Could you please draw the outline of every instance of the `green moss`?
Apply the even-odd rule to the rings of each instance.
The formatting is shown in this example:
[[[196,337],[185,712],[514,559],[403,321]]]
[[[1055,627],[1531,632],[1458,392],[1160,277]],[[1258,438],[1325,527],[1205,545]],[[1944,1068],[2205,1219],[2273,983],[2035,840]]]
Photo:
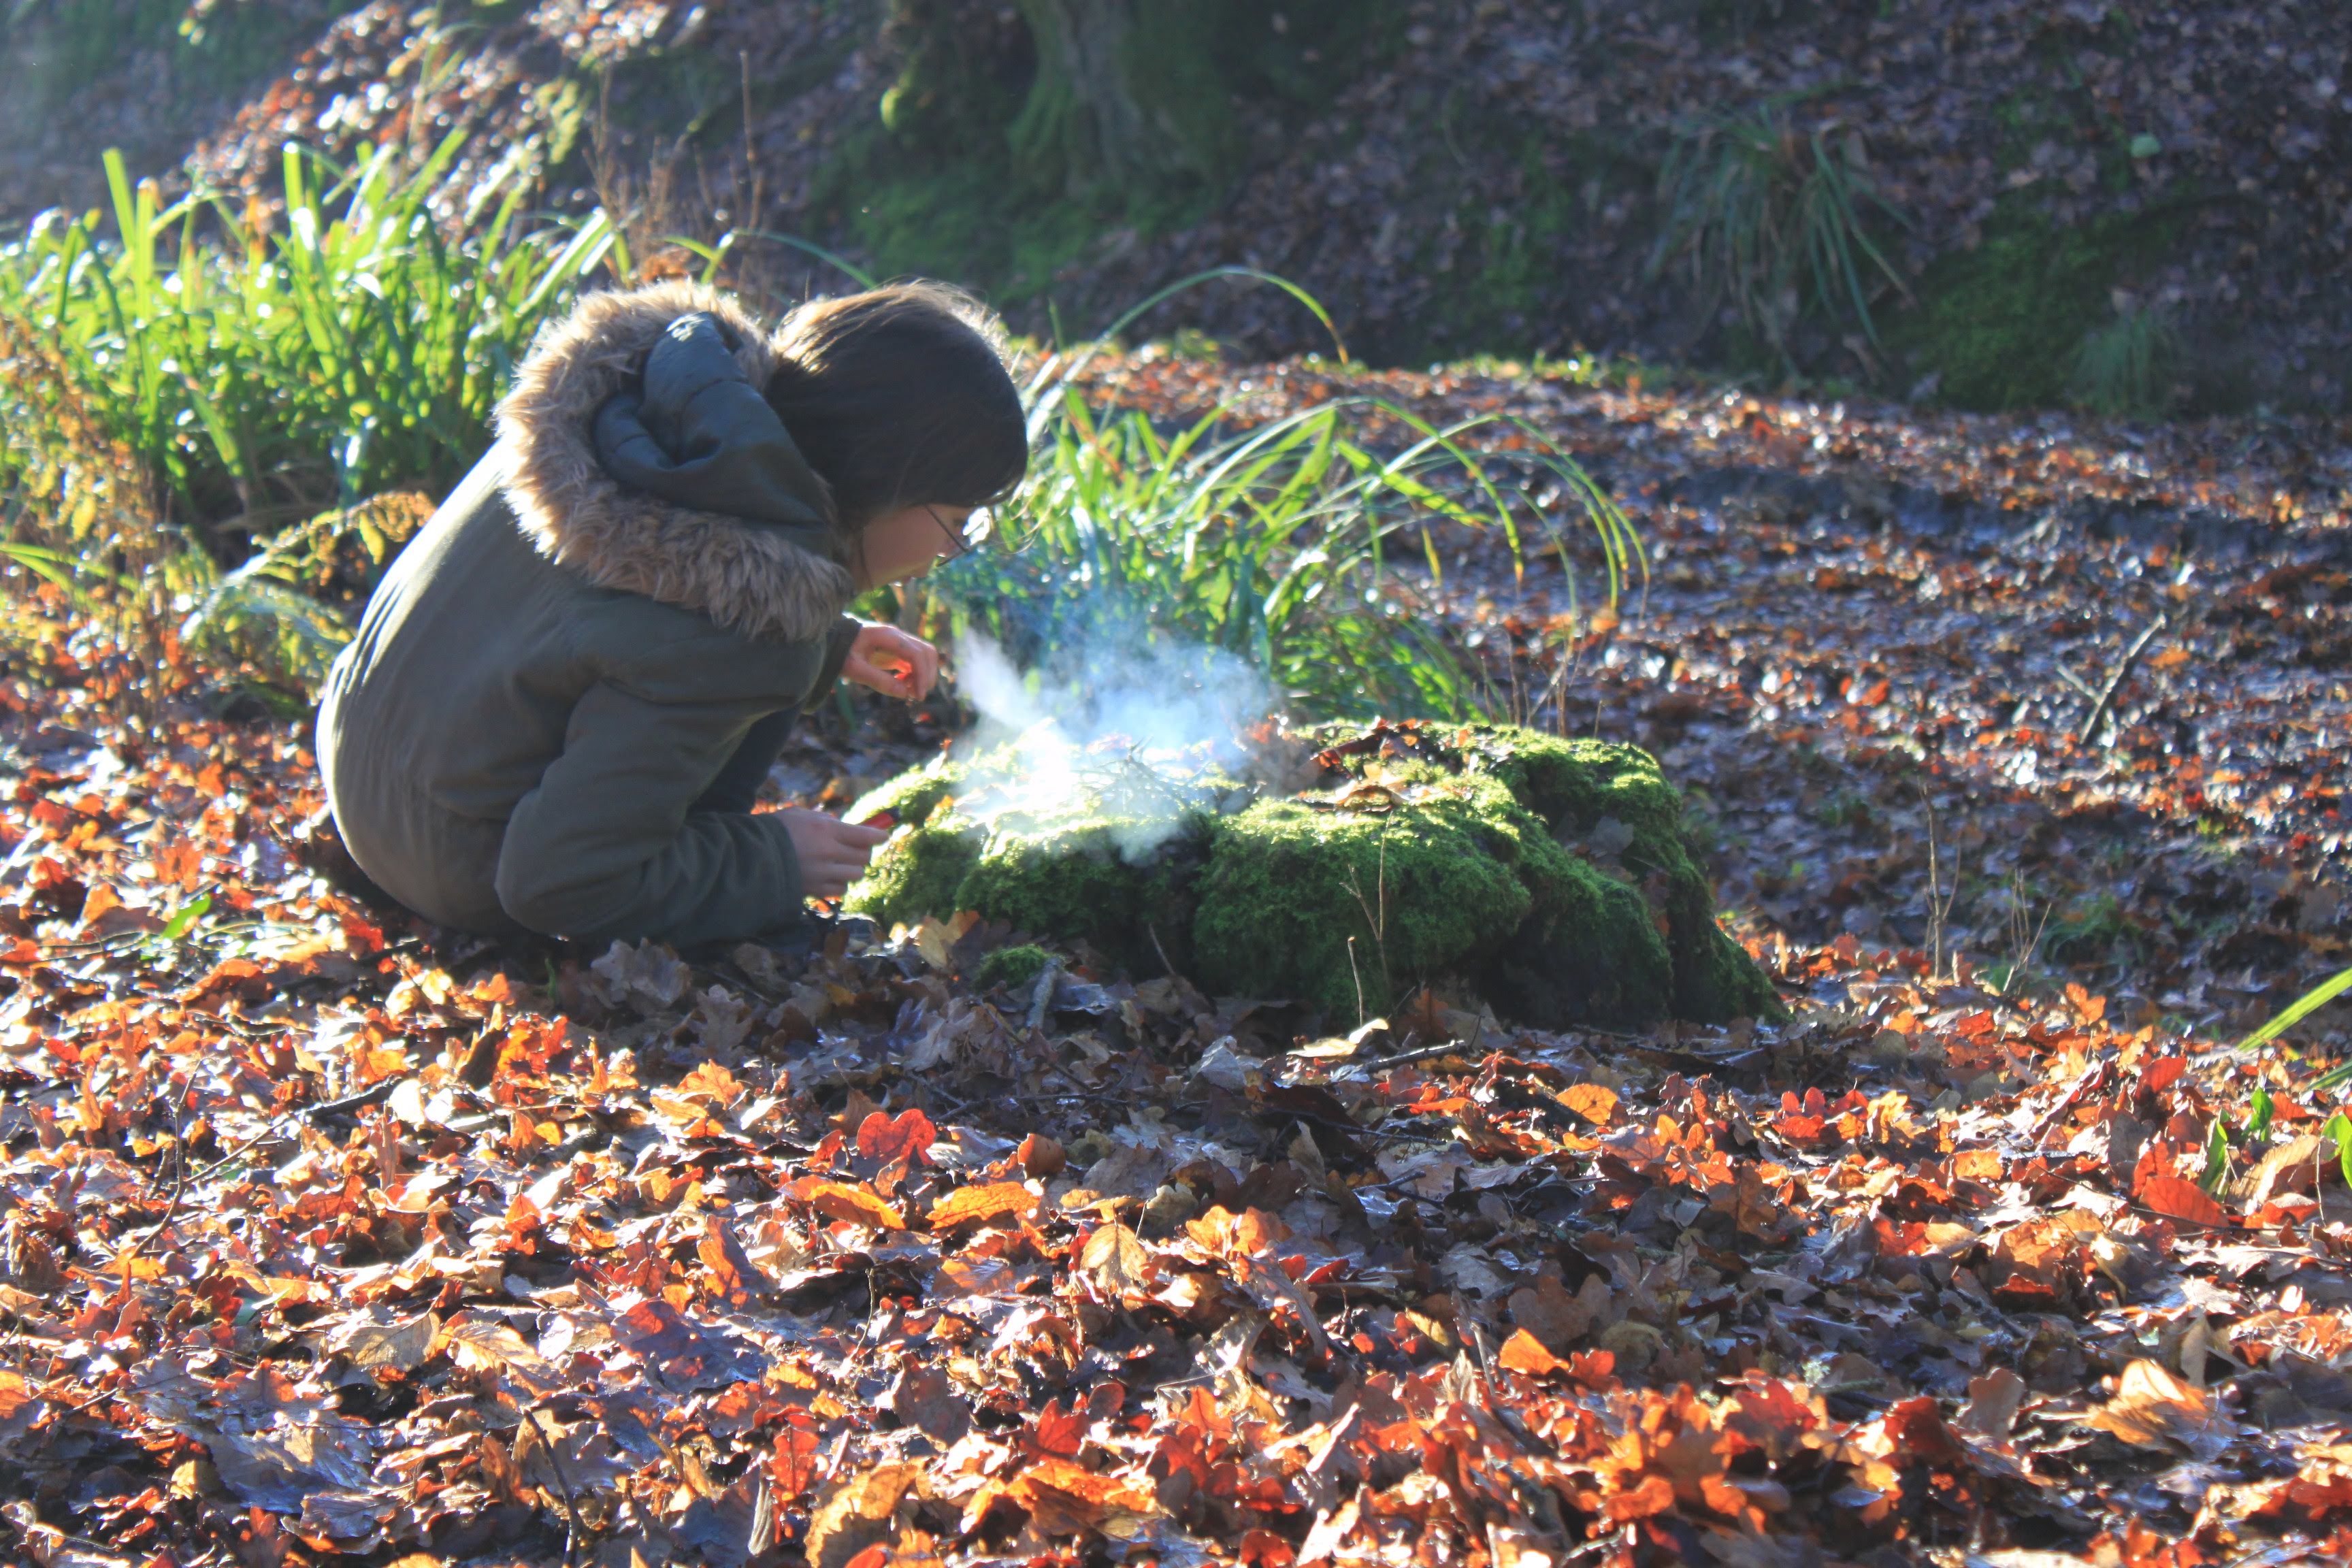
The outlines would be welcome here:
[[[1949,253],[1929,267],[1914,287],[1919,305],[1891,319],[1888,340],[1917,374],[1937,375],[1937,396],[1954,406],[1981,410],[2054,405],[2063,402],[2084,340],[2113,321],[2111,292],[2118,283],[2152,267],[2171,245],[2178,219],[2165,213],[2104,217],[2069,228],[2059,228],[2037,212],[2017,205],[1995,216],[1977,249]]]
[[[1574,876],[1569,882],[1539,851],[1515,864],[1541,899],[1548,887],[1559,888],[1559,913],[1520,933],[1489,973],[1489,984],[1531,1021],[1590,1018],[1637,1024],[1664,1014],[1710,1023],[1742,1016],[1776,1016],[1780,1006],[1769,981],[1715,921],[1712,890],[1680,795],[1648,753],[1626,745],[1559,737],[1514,726],[1475,725],[1426,731],[1449,765],[1496,782],[1517,807],[1538,817]],[[1428,765],[1381,762],[1383,778]],[[1370,760],[1358,757],[1350,764],[1363,772]],[[1490,802],[1489,817],[1506,818]]]
[[[951,817],[893,837],[876,856],[865,877],[849,889],[844,900],[845,910],[871,917],[883,925],[917,922],[926,915],[950,916],[970,906],[961,900],[961,889],[981,857],[987,839],[983,829]]]
[[[1139,863],[1129,861],[1120,847],[1139,838],[1134,816],[1108,809],[1047,822],[1016,816],[986,827],[959,812],[955,798],[992,760],[983,756],[970,767],[942,758],[899,776],[858,800],[845,815],[853,821],[887,811],[905,827],[878,852],[866,877],[849,889],[844,907],[888,925],[971,910],[1028,933],[1064,939],[1086,938],[1115,961],[1157,970],[1164,949],[1173,961],[1189,948],[1190,885],[1202,855],[1203,823],[1190,820]]]
[[[1381,1010],[1426,980],[1465,979],[1513,1016],[1547,1027],[1586,1022],[1640,1025],[1668,1015],[1707,1022],[1780,1012],[1770,984],[1716,922],[1712,896],[1676,793],[1645,752],[1502,726],[1432,726],[1399,731],[1379,753],[1346,756],[1347,768],[1382,791],[1341,808],[1334,796],[1261,800],[1234,816],[1192,816],[1178,837],[1137,864],[1119,853],[1133,826],[1114,811],[1045,824],[1008,819],[984,833],[961,817],[950,799],[962,776],[942,762],[902,777],[851,809],[897,809],[914,829],[893,839],[848,906],[892,921],[971,910],[1035,934],[1086,941],[1137,970],[1171,963],[1216,993],[1299,998],[1339,1018]],[[1334,725],[1317,737],[1328,744],[1355,739],[1362,731]]]
[[[1016,931],[1067,940],[1083,937],[1115,960],[1145,971],[1158,968],[1154,938],[1163,946],[1181,940],[1191,918],[1187,888],[1198,852],[1180,838],[1139,866],[1122,856],[1120,823],[1094,822],[1039,834],[994,832],[958,891],[956,907],[1010,923]]]
[[[1048,949],[1033,944],[1021,944],[996,950],[983,959],[977,973],[978,983],[983,987],[1002,985],[1017,989],[1030,985],[1055,957]]]
[[[887,814],[900,822],[919,826],[928,823],[941,802],[949,798],[962,784],[965,770],[943,755],[922,766],[900,774],[858,799],[844,816],[851,822],[864,821],[877,814]]]
[[[1510,937],[1533,907],[1533,896],[1481,839],[1468,809],[1419,809],[1373,814],[1319,810],[1295,800],[1262,801],[1222,825],[1213,847],[1194,927],[1195,959],[1204,984],[1223,994],[1298,996],[1328,1012],[1352,1017],[1360,984],[1365,1012],[1379,1012],[1411,984],[1458,964]]]
[[[1515,726],[1483,726],[1463,731],[1459,752],[1467,766],[1495,776],[1557,834],[1587,832],[1612,816],[1632,827],[1637,839],[1662,854],[1669,845],[1679,847],[1683,807],[1678,792],[1666,781],[1655,759],[1636,748],[1595,740],[1568,739]]]
[[[1672,1008],[1674,963],[1665,940],[1639,890],[1587,861],[1561,852],[1555,876],[1547,880],[1524,927],[1486,962],[1479,973],[1482,987],[1497,1007],[1513,1016],[1549,1026],[1581,1021],[1646,1024]]]

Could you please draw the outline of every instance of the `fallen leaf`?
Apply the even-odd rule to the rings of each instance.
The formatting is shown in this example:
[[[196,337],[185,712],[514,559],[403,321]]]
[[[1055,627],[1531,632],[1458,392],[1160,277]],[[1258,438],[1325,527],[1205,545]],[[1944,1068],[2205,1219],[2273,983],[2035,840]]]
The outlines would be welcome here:
[[[1101,1295],[1111,1300],[1124,1300],[1127,1296],[1148,1291],[1152,1272],[1150,1257],[1133,1232],[1115,1222],[1096,1227],[1080,1252],[1078,1266]]]
[[[1024,1215],[1034,1213],[1043,1202],[1042,1197],[1020,1183],[1002,1183],[957,1188],[934,1205],[928,1215],[928,1225],[935,1231],[946,1231],[966,1224],[996,1220],[1011,1215]]]
[[[1566,1364],[1549,1352],[1540,1341],[1524,1327],[1515,1331],[1503,1346],[1497,1356],[1498,1363],[1507,1369],[1533,1376],[1542,1376],[1559,1370]]]
[[[929,1118],[919,1109],[910,1109],[894,1119],[879,1111],[868,1115],[857,1129],[855,1144],[859,1154],[887,1163],[904,1158],[912,1163],[923,1163],[937,1133]]]
[[[924,1487],[924,1468],[919,1463],[884,1463],[856,1471],[826,1488],[811,1511],[804,1553],[810,1568],[846,1568],[863,1550],[895,1540],[893,1519],[902,1499]]]
[[[2158,1213],[2172,1218],[2214,1227],[2228,1227],[2233,1224],[2232,1216],[2216,1200],[2193,1183],[2176,1175],[2158,1173],[2141,1181],[2135,1194],[2138,1201]]]
[[[786,1190],[791,1197],[834,1219],[890,1230],[906,1229],[906,1221],[898,1209],[866,1189],[821,1177],[803,1177],[792,1183]]]
[[[2236,1429],[2219,1412],[2206,1392],[2183,1381],[2156,1361],[2143,1358],[2131,1362],[2119,1377],[2115,1396],[2083,1418],[2085,1424],[2137,1446],[2176,1445],[2209,1463],[2236,1441]]]

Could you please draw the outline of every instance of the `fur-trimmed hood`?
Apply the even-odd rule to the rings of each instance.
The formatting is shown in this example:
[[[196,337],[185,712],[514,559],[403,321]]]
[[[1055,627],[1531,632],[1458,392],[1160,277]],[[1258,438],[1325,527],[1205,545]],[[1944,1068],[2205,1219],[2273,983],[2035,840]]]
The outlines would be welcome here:
[[[521,530],[543,556],[606,588],[634,593],[694,612],[753,639],[800,643],[825,637],[855,590],[831,541],[829,496],[776,424],[760,434],[760,466],[766,487],[756,518],[692,506],[691,463],[663,471],[662,493],[620,482],[610,460],[615,409],[627,419],[635,405],[614,400],[643,392],[647,359],[685,317],[709,317],[750,388],[764,387],[775,360],[767,334],[732,298],[689,283],[671,282],[586,297],[563,321],[542,333],[496,413],[496,431],[505,450],[501,486]],[[665,455],[632,425],[631,448]]]

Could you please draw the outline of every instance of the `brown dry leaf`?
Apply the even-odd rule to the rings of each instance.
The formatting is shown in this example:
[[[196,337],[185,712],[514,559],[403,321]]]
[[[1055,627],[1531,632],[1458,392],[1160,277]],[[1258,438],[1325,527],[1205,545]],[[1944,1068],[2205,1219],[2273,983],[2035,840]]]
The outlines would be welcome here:
[[[1046,1179],[1061,1173],[1067,1164],[1066,1152],[1057,1140],[1031,1131],[1024,1136],[1015,1151],[1015,1157],[1026,1175],[1034,1179]]]
[[[1524,1288],[1511,1294],[1508,1304],[1514,1322],[1556,1354],[1565,1354],[1572,1344],[1586,1334],[1608,1302],[1608,1288],[1598,1275],[1588,1276],[1579,1293],[1570,1294],[1556,1275],[1544,1274],[1529,1288]]]
[[[2304,1451],[2297,1475],[2253,1489],[2262,1499],[2247,1517],[2274,1530],[2317,1529],[2352,1519],[2352,1444],[2316,1444]]]
[[[544,1386],[554,1377],[554,1368],[513,1329],[495,1318],[470,1312],[450,1319],[441,1329],[438,1346],[464,1365],[474,1369],[507,1372],[530,1384]]]
[[[1970,1381],[1968,1400],[1957,1417],[1956,1424],[1996,1442],[2008,1437],[2028,1387],[2024,1380],[2010,1368],[1998,1367]]]
[[[944,1231],[962,1225],[1034,1214],[1043,1203],[1042,1196],[1021,1183],[999,1183],[960,1188],[941,1198],[929,1211],[927,1222],[934,1231]]]
[[[387,1324],[356,1322],[330,1335],[325,1345],[331,1352],[341,1354],[357,1370],[409,1373],[430,1358],[443,1325],[435,1314],[427,1312],[404,1321]]]
[[[2236,1431],[2205,1392],[2184,1381],[2154,1360],[2141,1359],[2131,1362],[2119,1378],[2116,1394],[2106,1404],[2084,1417],[2084,1423],[2137,1446],[2175,1444],[2209,1463],[2236,1440]]]
[[[2184,1178],[2169,1173],[2155,1173],[2141,1181],[2135,1194],[2140,1203],[2166,1216],[2209,1226],[2226,1227],[2233,1224],[2232,1216],[2211,1196],[2195,1184]]]
[[[906,1229],[906,1219],[898,1208],[864,1187],[817,1177],[803,1177],[786,1188],[789,1195],[831,1218],[890,1230]]]
[[[1048,1455],[1030,1462],[1009,1489],[1013,1500],[1031,1510],[1034,1528],[1049,1536],[1066,1535],[1094,1528],[1113,1513],[1148,1514],[1156,1510],[1156,1497],[1150,1489],[1129,1481],[1097,1474],[1070,1460]]]
[[[971,1428],[971,1412],[963,1401],[958,1397],[945,1372],[927,1362],[909,1362],[884,1399],[885,1405],[902,1421],[918,1428],[943,1447],[953,1445]]]
[[[1106,1299],[1116,1300],[1149,1290],[1153,1269],[1150,1256],[1133,1232],[1117,1222],[1099,1226],[1087,1238],[1077,1262],[1080,1269]]]
[[[938,1135],[930,1121],[920,1109],[910,1109],[894,1119],[879,1110],[869,1115],[856,1127],[856,1146],[859,1154],[887,1163],[904,1158],[911,1163],[922,1161]]]
[[[1287,1226],[1276,1215],[1252,1206],[1237,1214],[1219,1205],[1199,1217],[1186,1222],[1185,1230],[1192,1239],[1213,1253],[1228,1258],[1249,1258],[1257,1256],[1290,1234]]]
[[[861,1552],[897,1538],[893,1521],[901,1500],[910,1493],[927,1490],[922,1465],[901,1462],[877,1465],[855,1473],[826,1488],[811,1511],[804,1553],[811,1568],[845,1568]]]
[[[683,1099],[708,1099],[722,1107],[731,1106],[749,1091],[726,1067],[718,1062],[706,1060],[698,1065],[679,1082],[676,1092]]]

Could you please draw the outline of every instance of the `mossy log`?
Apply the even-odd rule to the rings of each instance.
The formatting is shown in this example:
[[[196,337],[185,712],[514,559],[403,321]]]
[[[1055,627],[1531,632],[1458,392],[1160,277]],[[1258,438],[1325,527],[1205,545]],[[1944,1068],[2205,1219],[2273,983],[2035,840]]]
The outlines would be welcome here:
[[[1469,987],[1506,1016],[1539,1026],[1647,1024],[1669,1016],[1707,1023],[1780,1011],[1770,983],[1720,927],[1678,794],[1643,751],[1504,726],[1381,723],[1368,730],[1331,726],[1298,739],[1279,787],[1220,778],[1181,785],[1176,805],[1143,809],[1131,794],[1098,793],[1045,812],[987,812],[989,760],[941,759],[894,780],[852,808],[855,818],[888,811],[901,825],[846,906],[889,923],[971,910],[1034,936],[1083,941],[1139,973],[1173,966],[1218,994],[1294,997],[1341,1019],[1381,1010],[1424,982]]]

